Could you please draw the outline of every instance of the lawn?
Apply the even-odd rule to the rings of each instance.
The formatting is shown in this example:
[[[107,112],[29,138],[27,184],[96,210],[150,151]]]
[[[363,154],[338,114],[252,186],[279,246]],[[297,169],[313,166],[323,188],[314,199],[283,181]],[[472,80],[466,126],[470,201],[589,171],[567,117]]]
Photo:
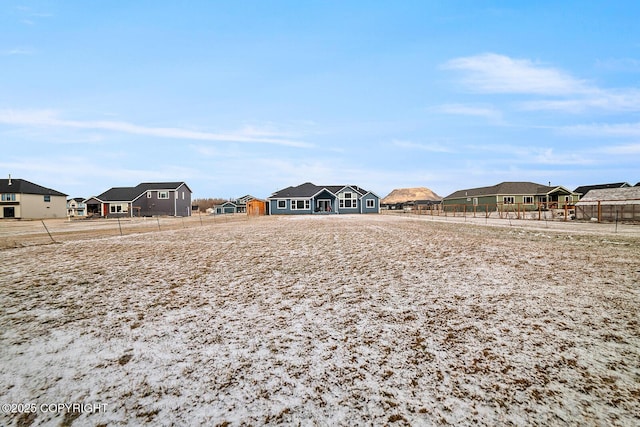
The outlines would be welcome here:
[[[0,250],[0,403],[31,405],[0,414],[1,425],[337,425],[608,425],[631,426],[640,425],[640,236],[619,234],[439,221],[419,217],[384,215],[272,217],[153,232],[106,236]],[[70,410],[54,406],[61,403],[91,405],[100,410]]]

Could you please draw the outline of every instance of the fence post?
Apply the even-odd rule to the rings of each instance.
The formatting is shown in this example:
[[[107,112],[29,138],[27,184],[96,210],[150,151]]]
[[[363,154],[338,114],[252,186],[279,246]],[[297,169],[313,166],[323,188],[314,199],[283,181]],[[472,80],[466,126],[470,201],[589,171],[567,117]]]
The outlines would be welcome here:
[[[120,234],[120,236],[123,236],[121,225],[120,219],[119,217],[117,218]]]
[[[540,222],[541,218],[541,204],[542,203],[538,202],[538,219]]]
[[[602,222],[601,221],[601,217],[602,213],[601,208],[601,202],[602,201],[598,200],[597,205],[597,215],[598,223]]]
[[[42,223],[46,231],[53,243],[57,243],[56,242],[52,236],[43,220],[41,220]]]

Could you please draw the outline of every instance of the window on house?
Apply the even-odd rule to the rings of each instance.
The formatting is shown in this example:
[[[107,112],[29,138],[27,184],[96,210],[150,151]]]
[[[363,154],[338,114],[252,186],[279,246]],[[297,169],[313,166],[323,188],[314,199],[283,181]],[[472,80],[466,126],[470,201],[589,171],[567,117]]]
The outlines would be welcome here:
[[[149,191],[147,193],[147,198],[152,198],[152,193],[153,192]]]
[[[158,199],[169,199],[169,192],[165,191],[159,191],[158,194]]]
[[[185,192],[184,191],[180,194],[182,194],[182,200],[186,199],[185,198]]]
[[[308,210],[310,206],[310,204],[309,200],[292,200],[291,207],[292,210]]]
[[[515,200],[514,196],[504,196],[503,199],[503,203],[506,204],[514,204],[515,202]]]
[[[479,198],[475,197],[473,199],[473,205],[476,206],[478,205],[478,199]]]
[[[533,204],[534,202],[534,197],[532,196],[524,196],[523,199],[523,203],[526,204]]]
[[[1,200],[4,201],[15,201],[16,199],[15,194],[2,194],[1,196]]]
[[[49,195],[44,195],[44,202],[50,202],[51,200],[51,196]]]
[[[367,199],[366,202],[366,207],[369,208],[375,208],[375,200],[373,199]]]
[[[123,213],[128,211],[128,205],[126,204],[110,204],[110,213]]]
[[[278,200],[278,201],[277,205],[278,209],[286,209],[286,200]]]
[[[341,193],[339,196],[339,207],[342,208],[356,208],[357,206],[357,197],[354,193],[348,192],[344,192],[346,193]]]

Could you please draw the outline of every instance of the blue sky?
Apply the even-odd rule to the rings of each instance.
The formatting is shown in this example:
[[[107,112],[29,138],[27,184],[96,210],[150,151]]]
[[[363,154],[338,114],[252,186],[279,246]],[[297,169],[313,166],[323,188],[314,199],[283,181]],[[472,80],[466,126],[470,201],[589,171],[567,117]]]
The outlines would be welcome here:
[[[383,197],[395,188],[425,186],[444,197],[456,190],[512,181],[549,182],[569,188],[596,183],[640,180],[640,2],[632,1],[260,1],[6,1],[0,3],[0,137],[2,148],[0,175],[26,179],[76,197],[90,197],[115,186],[133,186],[146,181],[186,181],[198,197],[268,196],[275,190],[309,181],[319,184],[357,184]]]

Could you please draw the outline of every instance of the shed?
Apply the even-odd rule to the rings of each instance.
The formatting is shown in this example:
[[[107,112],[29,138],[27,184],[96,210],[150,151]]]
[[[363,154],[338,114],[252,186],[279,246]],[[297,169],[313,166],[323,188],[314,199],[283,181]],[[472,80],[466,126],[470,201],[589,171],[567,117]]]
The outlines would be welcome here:
[[[254,198],[246,202],[246,209],[247,215],[252,216],[259,216],[266,215],[266,201]]]

